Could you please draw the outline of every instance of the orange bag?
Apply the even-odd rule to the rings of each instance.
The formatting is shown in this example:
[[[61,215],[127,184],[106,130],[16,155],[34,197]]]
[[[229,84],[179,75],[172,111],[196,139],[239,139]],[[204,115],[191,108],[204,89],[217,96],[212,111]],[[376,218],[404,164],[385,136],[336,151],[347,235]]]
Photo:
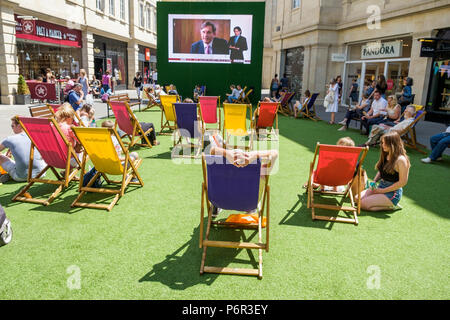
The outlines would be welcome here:
[[[258,224],[258,220],[259,220],[258,214],[254,213],[256,214],[231,214],[226,220],[226,222],[230,222],[238,224]],[[262,224],[260,225],[264,228],[266,225],[266,217],[263,217]]]
[[[3,166],[0,166],[0,167],[0,175],[8,173],[1,167]]]

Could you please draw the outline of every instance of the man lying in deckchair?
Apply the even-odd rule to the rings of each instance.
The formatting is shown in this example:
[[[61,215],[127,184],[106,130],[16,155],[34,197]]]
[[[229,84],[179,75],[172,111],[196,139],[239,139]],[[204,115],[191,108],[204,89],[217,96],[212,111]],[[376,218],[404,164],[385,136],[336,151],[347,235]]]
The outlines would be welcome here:
[[[223,149],[223,141],[218,133],[214,135],[210,136],[210,155],[220,155],[226,158],[228,162],[229,162],[237,167],[245,167],[254,161],[259,158],[262,162],[261,169],[261,177],[259,197],[259,202],[263,190],[260,189],[265,187],[265,181],[271,173],[278,156],[278,151],[276,150],[244,151],[240,149]],[[215,218],[219,214],[220,209],[214,207],[211,215]]]

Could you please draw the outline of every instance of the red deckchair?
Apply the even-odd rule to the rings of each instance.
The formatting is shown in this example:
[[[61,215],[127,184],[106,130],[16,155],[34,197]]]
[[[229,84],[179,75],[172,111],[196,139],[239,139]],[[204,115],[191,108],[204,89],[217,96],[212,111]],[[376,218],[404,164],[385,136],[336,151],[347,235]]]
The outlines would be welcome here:
[[[16,117],[31,141],[30,159],[28,173],[28,184],[11,200],[35,203],[46,205],[50,204],[59,193],[72,181],[80,168],[81,164],[72,146],[60,129],[54,118],[44,118]],[[47,200],[35,199],[30,196],[26,197],[25,194],[35,182],[60,185],[51,195]],[[38,150],[42,158],[48,165],[35,177],[32,177],[32,173],[34,154],[34,146]],[[39,178],[50,168],[56,176],[56,180],[44,179]],[[71,158],[75,159],[77,164],[76,167],[71,167]],[[61,169],[65,170],[64,176],[61,176],[56,169]]]
[[[259,102],[256,110],[253,115],[252,124],[252,129],[256,130],[257,137],[260,129],[264,129],[270,127],[272,128],[272,133],[276,135],[278,128],[278,111],[281,103],[275,102]],[[258,112],[259,114],[257,119],[256,117]]]
[[[127,101],[107,101],[114,114],[116,119],[115,124],[115,129],[118,125],[121,130],[125,132],[127,137],[129,138],[130,142],[123,142],[128,145],[128,149],[129,148],[135,145],[146,146],[152,149],[152,145],[146,135],[154,129],[151,128],[146,131],[143,130],[139,122],[136,118]],[[144,139],[145,144],[136,142],[140,139]]]
[[[208,129],[206,125],[211,124],[219,125],[218,127],[213,129],[221,130],[221,113],[218,107],[220,104],[220,96],[200,96],[199,99],[200,110],[200,114],[203,126],[207,131]]]
[[[280,101],[280,105],[279,112],[280,112],[285,115],[290,116],[288,115],[292,115],[292,112],[290,108],[289,107],[289,102],[295,93],[296,92],[285,92],[283,95],[281,100]]]
[[[351,147],[331,145],[323,145],[317,143],[313,161],[310,166],[310,173],[308,183],[308,199],[307,206],[312,208],[312,219],[331,221],[344,222],[358,224],[358,220],[357,216],[360,212],[360,192],[355,205],[354,196],[351,189],[352,184],[357,182],[357,190],[360,190],[362,169],[361,168],[367,153],[368,148]],[[342,192],[320,190],[321,195],[325,195],[342,196],[341,201],[336,205],[314,203],[314,192],[313,183],[331,187],[344,186],[347,188]],[[315,208],[340,211],[349,211],[353,213],[353,218],[347,218],[315,215]],[[352,204],[345,207],[342,203],[348,195]],[[315,171],[314,167],[317,157],[318,161]]]

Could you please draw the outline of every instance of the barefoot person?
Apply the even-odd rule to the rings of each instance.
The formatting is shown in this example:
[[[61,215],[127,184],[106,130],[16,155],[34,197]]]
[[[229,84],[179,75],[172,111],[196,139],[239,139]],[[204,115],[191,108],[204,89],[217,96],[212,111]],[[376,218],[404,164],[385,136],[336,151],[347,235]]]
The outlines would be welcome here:
[[[381,137],[381,144],[380,157],[375,167],[378,172],[374,179],[374,183],[379,183],[378,186],[364,190],[361,195],[361,209],[368,211],[379,211],[392,210],[399,202],[402,196],[403,187],[407,184],[410,166],[410,162],[401,139],[397,132],[389,132]]]

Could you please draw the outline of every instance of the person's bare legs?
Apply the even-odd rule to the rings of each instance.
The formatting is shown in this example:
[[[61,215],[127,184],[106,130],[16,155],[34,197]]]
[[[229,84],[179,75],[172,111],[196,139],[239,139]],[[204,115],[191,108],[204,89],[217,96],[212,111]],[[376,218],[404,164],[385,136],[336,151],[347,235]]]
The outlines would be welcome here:
[[[371,189],[365,189],[361,194],[361,209],[367,211],[379,211],[392,210],[392,209],[394,205],[393,204],[388,198],[385,194],[377,194],[373,193]]]
[[[334,124],[335,120],[335,112],[331,112],[331,117],[330,124]]]

